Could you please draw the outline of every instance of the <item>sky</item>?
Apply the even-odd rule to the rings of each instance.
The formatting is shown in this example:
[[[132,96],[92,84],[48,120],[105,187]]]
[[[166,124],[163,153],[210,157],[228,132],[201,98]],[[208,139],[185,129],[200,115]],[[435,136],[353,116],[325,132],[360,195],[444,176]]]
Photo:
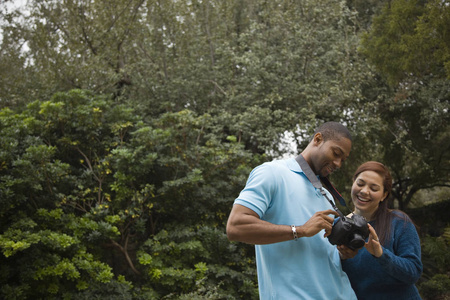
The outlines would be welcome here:
[[[8,11],[10,11],[14,9],[22,7],[26,4],[28,0],[12,0],[5,2]],[[4,2],[4,0],[0,0],[0,3]]]
[[[24,8],[28,1],[29,0],[9,0],[11,1],[0,0],[0,10],[4,9],[3,8],[2,6],[5,5],[6,9],[6,12],[10,13],[11,12],[17,9],[21,9]],[[0,42],[2,41],[3,37],[3,32],[1,28],[0,29]],[[0,25],[2,25],[2,20],[0,17]]]

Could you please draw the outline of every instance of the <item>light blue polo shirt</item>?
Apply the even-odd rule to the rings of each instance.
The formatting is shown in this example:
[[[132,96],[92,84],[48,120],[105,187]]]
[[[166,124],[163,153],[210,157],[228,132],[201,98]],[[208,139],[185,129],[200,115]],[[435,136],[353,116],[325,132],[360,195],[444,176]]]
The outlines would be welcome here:
[[[349,300],[357,299],[352,289],[346,273],[342,270],[340,258],[337,248],[329,243],[328,239],[323,237],[326,231],[322,231],[312,237],[305,237],[285,242],[255,246],[260,299],[272,299],[283,300],[306,299],[324,300],[341,299]],[[257,167],[251,172],[246,185],[235,202],[253,210],[259,215],[261,219],[275,224],[290,225],[303,225],[315,212],[332,209],[331,204],[313,186],[302,171],[295,159],[288,159],[265,163]]]

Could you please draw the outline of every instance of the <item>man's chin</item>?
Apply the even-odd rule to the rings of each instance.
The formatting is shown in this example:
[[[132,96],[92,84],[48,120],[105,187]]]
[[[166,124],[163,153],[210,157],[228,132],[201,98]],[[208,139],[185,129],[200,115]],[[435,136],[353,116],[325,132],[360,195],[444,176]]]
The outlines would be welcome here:
[[[327,177],[332,173],[327,169],[322,171],[321,170],[320,175],[322,177]]]

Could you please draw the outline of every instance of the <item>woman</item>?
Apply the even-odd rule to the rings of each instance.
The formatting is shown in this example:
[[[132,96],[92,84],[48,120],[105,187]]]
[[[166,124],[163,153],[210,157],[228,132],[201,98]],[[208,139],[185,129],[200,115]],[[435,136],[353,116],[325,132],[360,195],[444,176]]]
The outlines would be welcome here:
[[[403,211],[388,209],[388,200],[392,187],[392,178],[388,169],[381,163],[370,161],[361,165],[354,174],[351,196],[354,207],[353,214],[363,215],[369,223],[370,234],[364,248],[360,249],[354,257],[342,261],[343,269],[347,274],[358,299],[394,299],[398,300],[405,299],[412,300],[421,298],[415,284],[421,275],[422,269],[420,241],[415,227],[411,220]]]

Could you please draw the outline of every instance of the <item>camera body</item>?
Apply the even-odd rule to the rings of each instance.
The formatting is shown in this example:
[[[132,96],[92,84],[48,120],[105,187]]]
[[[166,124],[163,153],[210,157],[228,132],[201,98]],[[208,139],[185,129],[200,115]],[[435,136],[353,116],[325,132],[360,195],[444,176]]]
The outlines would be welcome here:
[[[364,247],[365,241],[369,235],[369,231],[366,219],[362,216],[358,215],[354,215],[350,218],[346,217],[341,217],[336,219],[333,225],[332,231],[328,238],[330,243],[334,245],[344,245],[348,247],[353,250],[355,250]]]

